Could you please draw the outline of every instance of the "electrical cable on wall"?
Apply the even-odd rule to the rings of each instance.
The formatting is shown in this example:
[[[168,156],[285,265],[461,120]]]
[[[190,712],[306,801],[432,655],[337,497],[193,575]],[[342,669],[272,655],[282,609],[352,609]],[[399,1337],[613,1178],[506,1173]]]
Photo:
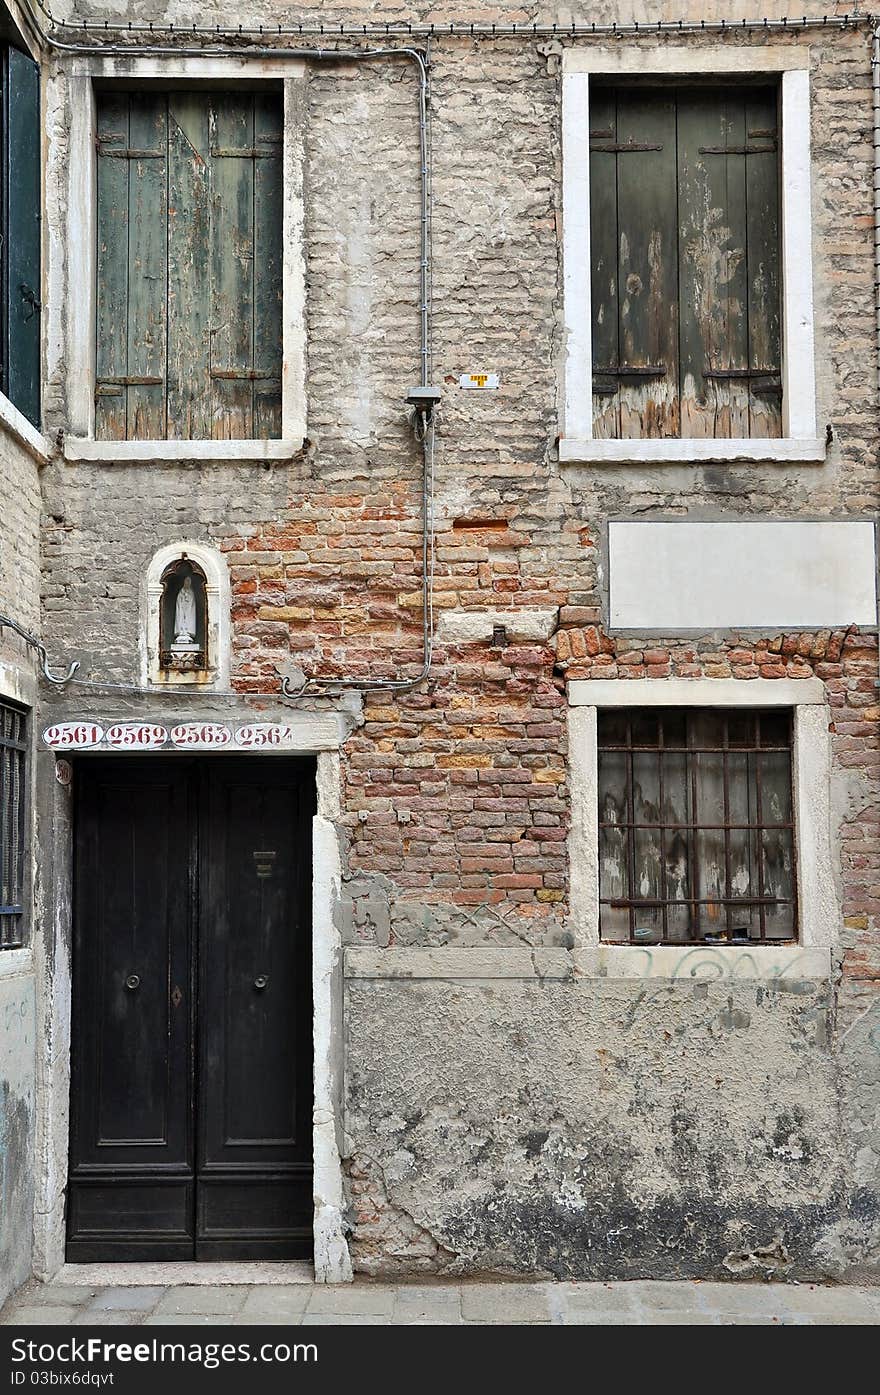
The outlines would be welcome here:
[[[10,629],[25,641],[27,645],[35,650],[39,658],[40,670],[45,680],[54,686],[61,687],[72,681],[80,666],[79,661],[74,660],[70,663],[66,674],[54,673],[50,667],[46,648],[40,639],[8,615],[0,613],[0,635],[5,628]]]

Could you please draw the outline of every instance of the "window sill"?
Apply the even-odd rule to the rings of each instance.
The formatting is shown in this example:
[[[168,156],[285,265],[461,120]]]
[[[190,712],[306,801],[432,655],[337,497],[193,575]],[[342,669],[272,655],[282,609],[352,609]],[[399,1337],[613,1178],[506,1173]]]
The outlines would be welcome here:
[[[606,465],[635,464],[691,464],[737,462],[752,463],[795,463],[824,464],[827,443],[821,438],[755,439],[736,439],[676,438],[623,440],[562,437],[559,441],[559,463]]]
[[[43,434],[24,416],[4,394],[0,393],[0,426],[20,444],[40,464],[47,464],[50,457],[50,446]]]
[[[142,441],[98,441],[86,438],[64,437],[64,458],[69,461],[94,461],[106,463],[201,461],[211,462],[262,461],[288,460],[303,448],[302,438],[285,438],[262,440],[168,440]]]
[[[788,943],[755,945],[684,944],[680,945],[634,945],[606,943],[593,947],[574,950],[575,975],[586,978],[690,980],[694,979],[785,980],[824,980],[831,975],[831,951],[828,947]]]

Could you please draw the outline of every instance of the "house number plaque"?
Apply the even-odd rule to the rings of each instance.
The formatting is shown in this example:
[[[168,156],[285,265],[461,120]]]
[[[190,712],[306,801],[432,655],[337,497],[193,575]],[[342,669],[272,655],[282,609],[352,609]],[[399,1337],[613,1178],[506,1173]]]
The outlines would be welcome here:
[[[138,752],[181,749],[206,750],[232,747],[241,750],[295,749],[293,728],[284,723],[249,723],[235,726],[214,722],[183,722],[169,728],[157,723],[119,722],[106,725],[84,720],[57,723],[44,729],[42,734],[45,745],[54,750],[92,750],[97,748]]]

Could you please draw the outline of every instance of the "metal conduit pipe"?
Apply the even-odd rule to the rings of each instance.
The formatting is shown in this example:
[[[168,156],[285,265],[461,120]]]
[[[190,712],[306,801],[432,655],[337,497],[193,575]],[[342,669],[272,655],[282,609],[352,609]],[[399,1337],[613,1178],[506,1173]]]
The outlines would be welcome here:
[[[852,14],[774,18],[764,17],[711,20],[671,20],[592,23],[472,23],[461,21],[438,23],[397,21],[360,24],[239,25],[235,26],[154,24],[99,20],[72,21],[56,18],[43,0],[34,0],[40,11],[52,27],[73,31],[164,34],[171,35],[199,34],[226,37],[272,36],[341,38],[431,38],[449,35],[456,37],[611,37],[661,33],[698,34],[712,32],[724,33],[760,30],[781,30],[790,31],[818,28],[845,28],[872,22],[872,16],[856,10]]]

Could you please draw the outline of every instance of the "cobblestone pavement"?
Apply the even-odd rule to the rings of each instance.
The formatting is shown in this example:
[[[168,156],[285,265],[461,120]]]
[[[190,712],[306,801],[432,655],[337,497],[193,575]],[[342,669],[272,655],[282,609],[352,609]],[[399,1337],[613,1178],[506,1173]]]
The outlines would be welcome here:
[[[469,1282],[427,1284],[358,1282],[349,1286],[330,1287],[308,1283],[97,1287],[82,1283],[41,1284],[33,1281],[14,1293],[0,1313],[0,1325],[121,1325],[433,1325],[486,1324],[627,1325],[877,1324],[880,1320],[880,1288],[757,1283],[670,1282],[570,1283]]]

